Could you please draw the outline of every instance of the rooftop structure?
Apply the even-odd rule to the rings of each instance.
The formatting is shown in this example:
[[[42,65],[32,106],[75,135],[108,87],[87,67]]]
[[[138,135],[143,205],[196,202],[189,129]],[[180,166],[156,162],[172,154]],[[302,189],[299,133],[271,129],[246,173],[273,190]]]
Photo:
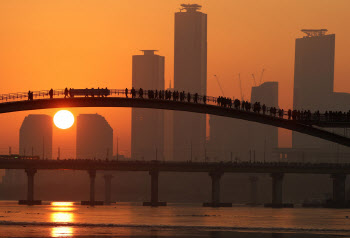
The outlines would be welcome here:
[[[139,50],[141,51],[145,54],[143,55],[155,55],[155,52],[159,51],[157,50]]]
[[[326,29],[302,29],[301,31],[307,35],[304,37],[311,37],[324,36],[328,30]]]
[[[202,6],[197,4],[181,4],[182,9],[181,7],[180,11],[185,10],[188,12],[197,12],[197,10],[200,10]]]

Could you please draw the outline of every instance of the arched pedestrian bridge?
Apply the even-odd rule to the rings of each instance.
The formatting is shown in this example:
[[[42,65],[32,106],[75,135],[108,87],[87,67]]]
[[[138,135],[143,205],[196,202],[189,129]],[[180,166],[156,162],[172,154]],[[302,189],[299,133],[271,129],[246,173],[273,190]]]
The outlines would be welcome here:
[[[75,95],[65,95],[65,90],[53,90],[51,97],[49,91],[40,91],[32,92],[33,96],[32,100],[28,100],[28,93],[16,93],[0,95],[0,114],[5,113],[32,110],[56,108],[83,107],[124,107],[143,108],[173,110],[214,115],[239,119],[282,128],[298,132],[320,138],[346,146],[350,146],[350,138],[324,130],[323,128],[346,128],[350,127],[350,118],[345,116],[330,118],[324,114],[318,116],[305,119],[290,119],[286,118],[286,110],[281,116],[276,116],[267,108],[266,113],[260,113],[249,110],[227,106],[218,105],[218,98],[206,96],[203,100],[203,96],[197,95],[197,100],[194,101],[195,94],[192,94],[192,101],[185,98],[181,99],[171,97],[167,99],[154,96],[155,91],[151,90],[145,91],[142,97],[129,94],[127,98],[125,94],[125,90],[111,89],[100,89],[108,92],[108,96],[97,93],[91,95],[91,89],[86,89],[88,93],[82,93]],[[150,92],[154,95],[150,98]]]

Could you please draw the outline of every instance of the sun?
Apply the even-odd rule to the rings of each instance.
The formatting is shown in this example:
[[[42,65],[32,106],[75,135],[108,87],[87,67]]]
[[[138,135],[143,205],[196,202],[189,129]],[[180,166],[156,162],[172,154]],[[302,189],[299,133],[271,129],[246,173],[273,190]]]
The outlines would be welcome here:
[[[66,110],[60,110],[55,114],[53,119],[55,126],[61,129],[67,129],[71,127],[74,123],[74,117],[72,113],[70,111]]]

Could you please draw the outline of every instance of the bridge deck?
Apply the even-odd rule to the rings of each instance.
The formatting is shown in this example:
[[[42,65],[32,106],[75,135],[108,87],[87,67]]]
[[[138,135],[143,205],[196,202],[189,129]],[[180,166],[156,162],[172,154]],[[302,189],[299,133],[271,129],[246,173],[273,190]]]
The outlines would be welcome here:
[[[285,163],[283,162],[269,163],[231,162],[172,162],[150,161],[110,161],[88,160],[43,160],[13,159],[0,159],[0,169],[26,169],[55,170],[89,170],[112,171],[149,171],[156,170],[162,172],[213,172],[236,173],[282,173],[305,174],[350,174],[350,163],[345,164],[327,163],[312,164],[310,163]]]
[[[197,113],[207,114],[233,118],[269,125],[295,131],[312,136],[317,137],[343,145],[350,147],[350,138],[340,135],[318,128],[319,126],[336,127],[346,127],[350,126],[350,122],[303,121],[295,120],[290,120],[268,115],[264,115],[248,111],[240,110],[208,104],[192,103],[169,100],[132,98],[118,97],[89,97],[85,98],[67,98],[45,99],[41,99],[30,101],[19,101],[3,103],[0,103],[0,114],[3,113],[31,110],[54,108],[83,107],[125,107],[144,108],[159,109],[183,111]]]

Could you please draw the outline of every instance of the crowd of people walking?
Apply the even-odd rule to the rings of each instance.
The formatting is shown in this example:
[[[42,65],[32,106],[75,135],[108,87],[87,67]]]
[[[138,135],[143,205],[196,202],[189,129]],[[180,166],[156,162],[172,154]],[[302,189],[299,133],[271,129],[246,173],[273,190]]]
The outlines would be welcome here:
[[[140,87],[137,91],[133,86],[131,89],[125,88],[125,97],[129,98],[130,95],[132,99],[138,98],[142,99],[145,97],[148,99],[154,99],[183,102],[194,103],[201,103],[206,104],[210,101],[221,107],[233,109],[248,112],[252,112],[268,116],[271,116],[283,119],[285,118],[289,120],[304,121],[350,121],[350,109],[348,112],[334,111],[327,111],[321,114],[320,111],[311,112],[310,110],[291,110],[285,111],[282,109],[274,107],[268,107],[264,104],[257,102],[252,103],[248,101],[219,96],[218,98],[210,97],[196,93],[192,94],[188,92],[175,90],[174,91],[166,90],[144,90]],[[77,90],[65,88],[63,92],[65,98],[70,97],[74,97],[75,95],[88,97],[89,96],[93,97],[108,96],[110,91],[106,88],[90,89],[77,89]],[[54,90],[51,89],[47,92],[51,100],[54,96]],[[33,101],[33,92],[29,91],[28,94],[28,100]]]

